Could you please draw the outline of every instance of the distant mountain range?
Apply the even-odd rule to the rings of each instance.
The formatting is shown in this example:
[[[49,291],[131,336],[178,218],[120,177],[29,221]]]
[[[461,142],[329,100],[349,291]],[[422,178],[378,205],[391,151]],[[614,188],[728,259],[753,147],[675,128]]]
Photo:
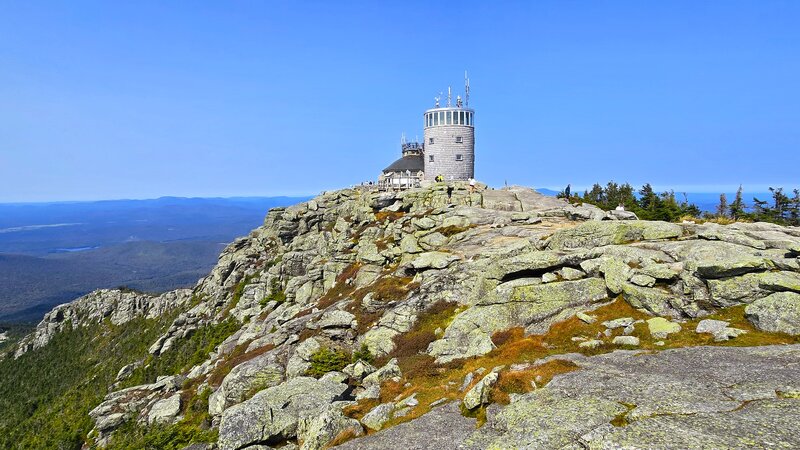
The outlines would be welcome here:
[[[0,204],[0,321],[35,321],[55,305],[68,301],[98,288],[125,286],[148,292],[160,292],[193,285],[212,268],[226,243],[260,225],[267,211],[272,207],[289,205],[308,199],[287,197],[222,198],[185,198],[165,197],[152,200],[123,200],[88,202]]]

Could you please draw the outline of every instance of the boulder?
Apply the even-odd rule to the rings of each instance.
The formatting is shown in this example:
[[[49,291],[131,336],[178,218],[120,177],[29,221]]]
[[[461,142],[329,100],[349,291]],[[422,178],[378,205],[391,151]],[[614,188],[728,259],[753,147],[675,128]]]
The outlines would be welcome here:
[[[370,410],[367,414],[362,417],[361,422],[363,425],[372,430],[377,431],[381,429],[385,423],[392,419],[392,414],[395,408],[394,403],[385,403],[377,406]]]
[[[316,324],[317,327],[322,329],[329,328],[354,328],[357,322],[354,315],[346,311],[340,310],[331,310],[324,313],[320,319]]]
[[[459,410],[459,402],[451,402],[434,408],[426,414],[414,420],[391,427],[358,439],[353,439],[335,448],[339,450],[411,450],[440,449],[445,450],[463,448],[469,448],[462,444],[475,430],[476,426],[475,419],[464,417]]]
[[[323,378],[319,380],[308,377],[297,377],[279,385],[263,390],[247,401],[231,407],[224,411],[220,422],[218,443],[220,450],[236,450],[247,446],[264,442],[272,442],[296,438],[298,434],[298,422],[319,416],[327,411],[333,401],[339,400],[348,388],[346,384]]]
[[[471,388],[465,395],[463,400],[463,404],[466,409],[473,409],[488,403],[490,399],[491,388],[497,383],[499,376],[499,371],[503,368],[501,367],[494,369]]]
[[[316,339],[312,337],[302,342],[295,348],[294,352],[286,364],[286,377],[291,378],[305,374],[306,372],[311,366],[310,360],[313,354],[320,350],[322,347]]]
[[[603,341],[595,339],[591,339],[593,340],[587,340],[579,343],[577,347],[589,349],[594,349],[599,347],[603,345]]]
[[[725,321],[710,319],[705,319],[700,321],[696,327],[696,333],[716,333],[722,330],[728,326],[729,322]]]
[[[423,249],[427,251],[434,250],[446,244],[449,239],[439,232],[434,232],[425,235],[419,238],[418,241],[419,246]]]
[[[482,192],[482,208],[502,211],[522,211],[522,205],[513,192],[506,190],[486,190]]]
[[[542,283],[550,283],[558,281],[558,275],[552,272],[548,272],[544,274],[543,274],[541,279]]]
[[[636,321],[630,317],[622,317],[624,318],[619,318],[603,322],[602,325],[609,329],[624,328],[631,325]]]
[[[633,274],[633,272],[629,266],[620,260],[615,258],[604,258],[599,266],[599,270],[603,273],[606,285],[611,292],[615,294],[619,294],[622,293],[624,284],[628,281]]]
[[[436,226],[436,222],[432,219],[428,217],[423,217],[416,219],[412,222],[415,227],[420,230],[428,230],[433,228]]]
[[[380,253],[375,242],[366,240],[363,240],[359,243],[357,257],[358,260],[368,264],[381,265],[384,263],[386,258],[382,255]]]
[[[624,283],[622,292],[626,301],[632,306],[638,309],[644,309],[655,315],[662,316],[670,316],[677,317],[681,316],[681,312],[677,312],[673,305],[676,295],[664,289],[658,287],[650,288],[638,286],[631,283]]]
[[[705,346],[666,350],[652,353],[621,351],[573,360],[581,369],[556,376],[544,387],[519,396],[508,406],[493,405],[487,408],[487,423],[469,436],[461,448],[597,449],[692,448],[751,448],[758,445],[779,448],[795,448],[798,442],[800,401],[787,395],[780,396],[775,393],[796,390],[800,383],[800,373],[795,369],[800,359],[800,345],[745,347]]]
[[[438,362],[447,362],[455,359],[486,354],[494,348],[491,338],[492,333],[518,326],[525,327],[527,332],[532,333],[536,332],[543,333],[557,320],[563,320],[573,315],[578,307],[590,305],[607,298],[605,283],[598,278],[587,278],[582,280],[543,284],[519,284],[511,282],[498,286],[494,293],[483,298],[474,306],[458,314],[446,329],[443,338],[432,343],[428,349],[429,354],[436,357]]]
[[[611,220],[639,220],[637,215],[631,211],[619,210],[611,210],[606,213],[606,217]]]
[[[407,266],[417,271],[432,269],[443,269],[449,266],[449,265],[460,258],[450,253],[434,251],[419,254],[419,255],[408,263]]]
[[[181,397],[180,393],[176,393],[167,398],[157,401],[151,408],[148,414],[148,424],[163,424],[171,421],[179,414],[181,406]]]
[[[800,293],[800,274],[794,272],[780,271],[776,272],[749,273],[740,276],[722,279],[716,279],[708,280],[709,291],[714,305],[720,307],[726,307],[744,303],[750,303],[778,291],[791,291]]]
[[[761,330],[772,332],[777,332],[795,335],[800,335],[800,294],[792,292],[779,292],[757,300],[746,307],[745,312],[747,318],[756,327]]]
[[[684,241],[671,248],[671,253],[685,260],[687,270],[694,272],[701,278],[714,279],[736,276],[751,272],[757,272],[771,269],[775,266],[770,259],[751,248],[726,242],[708,241]]]
[[[221,414],[225,408],[233,404],[243,401],[246,395],[262,389],[280,384],[285,379],[284,367],[275,351],[265,353],[235,366],[225,377],[218,388],[209,398],[209,413],[213,416]]]
[[[630,282],[636,285],[643,287],[653,287],[656,282],[655,278],[648,275],[640,274],[635,274],[630,278]]]
[[[583,271],[576,269],[568,267],[564,267],[557,272],[561,277],[563,279],[568,281],[572,281],[580,279],[585,277],[587,275]]]
[[[328,444],[341,434],[346,433],[354,437],[362,436],[364,432],[363,428],[357,420],[347,417],[343,413],[341,407],[336,405],[330,405],[319,414],[311,416],[305,416],[298,419],[298,426],[297,437],[300,444],[299,450],[320,450],[324,448],[328,448]]]
[[[586,313],[582,312],[578,312],[576,315],[577,318],[585,323],[590,324],[594,324],[597,320],[597,318]]]
[[[372,385],[380,386],[381,383],[392,378],[403,376],[396,358],[393,358],[379,369],[369,374],[363,379],[363,383],[365,386]]]
[[[377,370],[374,366],[360,359],[355,362],[348,365],[342,369],[342,372],[355,380],[360,382],[367,376]]]
[[[418,244],[416,237],[412,234],[404,234],[400,242],[400,248],[403,253],[409,254],[413,254],[422,252],[423,250]]]
[[[683,236],[683,228],[679,225],[665,222],[645,221],[593,221],[580,224],[576,227],[559,230],[548,240],[547,247],[553,250],[564,250],[584,248],[593,248],[603,246],[625,244],[640,241],[674,239]]]
[[[640,342],[639,338],[634,336],[617,336],[613,339],[612,343],[616,345],[625,346],[639,346]]]
[[[737,337],[748,332],[748,331],[732,327],[726,327],[714,333],[713,334],[715,342],[723,342]]]
[[[654,339],[666,339],[670,333],[671,334],[681,331],[681,325],[661,317],[655,317],[647,320],[648,328],[651,335]]]

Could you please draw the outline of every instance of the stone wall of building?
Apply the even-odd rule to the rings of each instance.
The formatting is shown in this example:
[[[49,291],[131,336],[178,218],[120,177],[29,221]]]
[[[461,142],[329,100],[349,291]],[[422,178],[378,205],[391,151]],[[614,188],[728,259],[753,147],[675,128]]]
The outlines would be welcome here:
[[[438,175],[443,175],[446,180],[466,180],[474,177],[474,127],[464,125],[440,125],[425,128],[424,132],[425,154],[424,171],[426,180],[432,180]],[[462,155],[462,161],[457,160],[457,155]],[[457,137],[461,137],[462,143],[457,142]]]

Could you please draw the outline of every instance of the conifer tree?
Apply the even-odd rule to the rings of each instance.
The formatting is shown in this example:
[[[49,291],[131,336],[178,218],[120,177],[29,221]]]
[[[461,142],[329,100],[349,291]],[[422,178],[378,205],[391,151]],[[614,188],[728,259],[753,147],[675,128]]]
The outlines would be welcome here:
[[[719,217],[726,217],[728,212],[728,208],[729,208],[726,195],[725,193],[721,193],[720,196],[719,205],[718,203],[716,214]]]
[[[735,220],[739,220],[744,214],[746,207],[743,200],[743,189],[740,184],[735,196],[735,200],[730,204],[729,209],[731,218]]]

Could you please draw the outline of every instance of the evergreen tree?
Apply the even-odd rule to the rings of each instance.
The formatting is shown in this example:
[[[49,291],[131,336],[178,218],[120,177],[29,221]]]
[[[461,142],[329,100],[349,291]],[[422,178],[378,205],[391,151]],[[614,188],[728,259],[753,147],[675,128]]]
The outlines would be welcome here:
[[[743,189],[741,185],[740,185],[736,193],[734,201],[729,205],[730,216],[735,220],[738,220],[744,216],[746,206],[743,200]]]
[[[597,205],[607,203],[604,195],[604,191],[601,185],[595,183],[592,187],[590,191],[584,195],[584,201]]]
[[[771,208],[768,206],[767,201],[759,199],[755,197],[753,199],[753,214],[756,220],[761,221],[770,221],[775,220],[771,213]]]
[[[773,196],[773,210],[771,213],[775,221],[780,223],[783,222],[790,211],[791,206],[791,202],[788,196],[783,193],[783,188],[776,188],[770,187],[769,189]]]
[[[792,225],[800,225],[800,189],[793,189],[794,196],[791,201],[789,217]]]
[[[728,212],[729,206],[727,200],[726,194],[722,193],[720,195],[719,206],[718,204],[716,213],[717,217],[726,217]]]
[[[646,183],[639,192],[640,196],[639,203],[642,209],[648,210],[652,212],[656,209],[658,201],[658,197],[655,193],[651,185],[648,183]]]

